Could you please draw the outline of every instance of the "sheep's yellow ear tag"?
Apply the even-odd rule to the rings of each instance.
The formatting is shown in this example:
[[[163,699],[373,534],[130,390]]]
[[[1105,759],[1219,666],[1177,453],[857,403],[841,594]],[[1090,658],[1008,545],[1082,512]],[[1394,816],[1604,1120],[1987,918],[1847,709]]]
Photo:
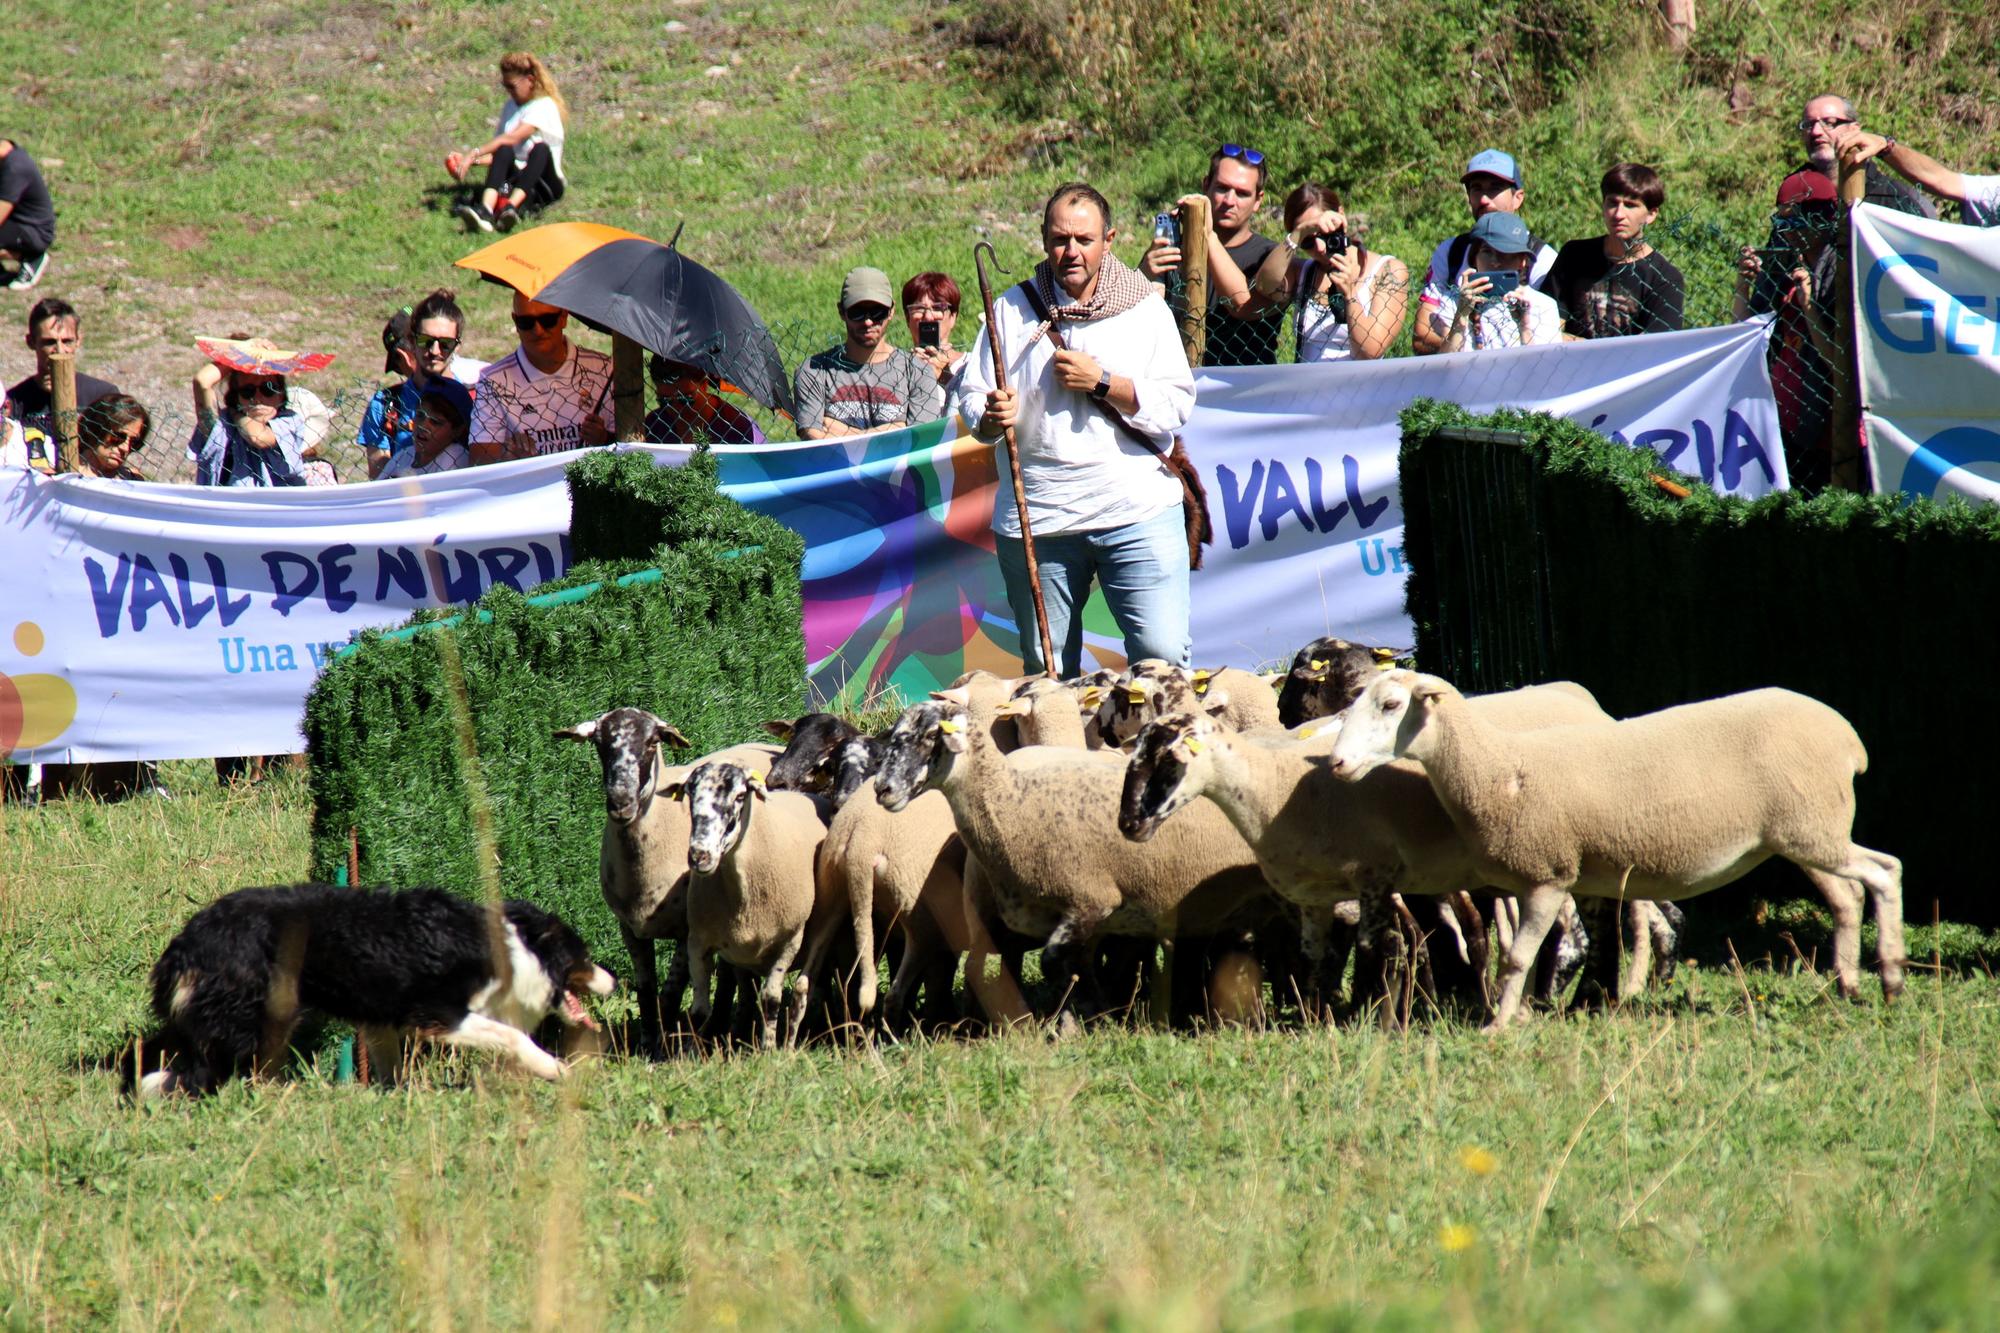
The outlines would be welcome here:
[[[1327,669],[1329,663],[1325,660],[1319,659],[1312,659],[1309,663],[1309,668],[1314,671],[1323,671]]]
[[[940,731],[945,734],[957,734],[961,729],[961,724],[952,719],[942,719],[938,725]]]
[[[1203,749],[1203,742],[1196,738],[1192,737],[1188,737],[1183,741],[1190,754],[1200,754]]]
[[[1085,688],[1081,696],[1082,707],[1094,709],[1102,702],[1102,692],[1100,687],[1093,685]]]
[[[1395,656],[1395,651],[1387,647],[1375,647],[1371,651],[1378,660],[1393,661]]]
[[[1197,670],[1193,676],[1193,691],[1197,697],[1205,695],[1209,687],[1210,682],[1209,678],[1210,674],[1207,670]]]
[[[747,785],[753,788],[761,788],[765,785],[763,776],[754,772],[746,772]]]
[[[1148,700],[1147,694],[1143,688],[1135,686],[1127,688],[1127,701],[1136,706],[1144,706]]]
[[[1302,741],[1314,738],[1319,732],[1321,728],[1315,727],[1307,727],[1295,733],[1298,739]]]
[[[1393,659],[1379,661],[1376,668],[1380,671],[1387,671],[1392,670],[1396,667]]]

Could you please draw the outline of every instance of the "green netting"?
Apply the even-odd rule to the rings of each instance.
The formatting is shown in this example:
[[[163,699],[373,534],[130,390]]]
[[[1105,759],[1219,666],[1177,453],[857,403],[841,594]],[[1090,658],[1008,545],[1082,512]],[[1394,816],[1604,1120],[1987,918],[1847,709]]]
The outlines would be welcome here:
[[[1691,493],[1676,499],[1651,479],[1667,473],[1650,453],[1621,446],[1570,422],[1510,410],[1476,418],[1454,406],[1421,401],[1404,412],[1401,472],[1410,576],[1407,601],[1423,666],[1470,688],[1493,689],[1560,677],[1580,681],[1619,717],[1760,686],[1786,686],[1827,702],[1850,719],[1870,752],[1870,770],[1859,782],[1858,840],[1904,858],[1909,916],[1921,921],[1934,897],[1947,916],[1990,924],[2000,919],[1985,829],[1991,807],[1982,774],[2000,748],[2000,716],[1980,698],[2000,651],[2000,507],[1831,492],[1808,498],[1787,492],[1752,501],[1718,495],[1695,479],[1673,477]],[[1506,476],[1505,504],[1493,505],[1493,478]]]
[[[329,880],[346,859],[348,829],[358,831],[361,885],[437,884],[470,894],[480,892],[481,876],[468,779],[475,767],[490,799],[502,890],[558,910],[605,956],[616,957],[617,931],[599,896],[597,862],[604,812],[600,768],[594,749],[552,739],[551,732],[620,706],[642,706],[669,720],[692,740],[695,754],[761,735],[761,721],[802,711],[806,686],[799,575],[804,546],[798,535],[718,494],[712,460],[702,454],[681,470],[656,469],[644,458],[599,454],[571,465],[576,565],[566,577],[535,589],[535,597],[598,581],[605,586],[584,600],[544,608],[508,589],[496,589],[477,604],[492,617],[397,638],[374,632],[328,666],[307,702],[305,728],[311,760],[313,874]],[[461,752],[449,682],[453,647],[462,670],[476,759]],[[653,566],[664,572],[657,581],[617,587],[617,576]],[[413,624],[450,615],[433,611]]]

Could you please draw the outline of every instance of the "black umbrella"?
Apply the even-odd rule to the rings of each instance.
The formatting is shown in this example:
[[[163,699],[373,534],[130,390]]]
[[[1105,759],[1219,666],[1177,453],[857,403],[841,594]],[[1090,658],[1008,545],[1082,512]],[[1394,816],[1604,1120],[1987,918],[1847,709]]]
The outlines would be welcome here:
[[[695,367],[725,387],[737,389],[766,406],[790,415],[794,398],[775,342],[761,318],[728,282],[671,246],[602,224],[565,221],[516,233],[456,262],[534,300],[568,311],[594,329],[624,337],[667,359]]]

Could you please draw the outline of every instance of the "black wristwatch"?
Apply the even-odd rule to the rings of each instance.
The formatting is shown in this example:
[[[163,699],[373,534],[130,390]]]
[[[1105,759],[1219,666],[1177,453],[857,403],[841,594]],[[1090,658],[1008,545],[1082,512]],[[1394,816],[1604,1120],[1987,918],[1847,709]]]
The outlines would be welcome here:
[[[1112,389],[1112,377],[1108,371],[1101,371],[1099,382],[1089,391],[1089,396],[1097,400],[1102,401],[1107,398]]]

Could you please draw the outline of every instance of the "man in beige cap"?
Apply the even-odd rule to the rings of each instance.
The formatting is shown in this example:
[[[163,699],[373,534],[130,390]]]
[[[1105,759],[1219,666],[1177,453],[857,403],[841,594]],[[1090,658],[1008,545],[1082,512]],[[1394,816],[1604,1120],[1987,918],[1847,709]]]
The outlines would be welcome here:
[[[797,373],[795,382],[796,422],[803,438],[817,439],[932,421],[943,415],[944,393],[930,367],[907,350],[896,348],[885,340],[895,300],[889,277],[879,269],[858,266],[845,276],[838,307],[845,327],[844,343],[813,356]]]

